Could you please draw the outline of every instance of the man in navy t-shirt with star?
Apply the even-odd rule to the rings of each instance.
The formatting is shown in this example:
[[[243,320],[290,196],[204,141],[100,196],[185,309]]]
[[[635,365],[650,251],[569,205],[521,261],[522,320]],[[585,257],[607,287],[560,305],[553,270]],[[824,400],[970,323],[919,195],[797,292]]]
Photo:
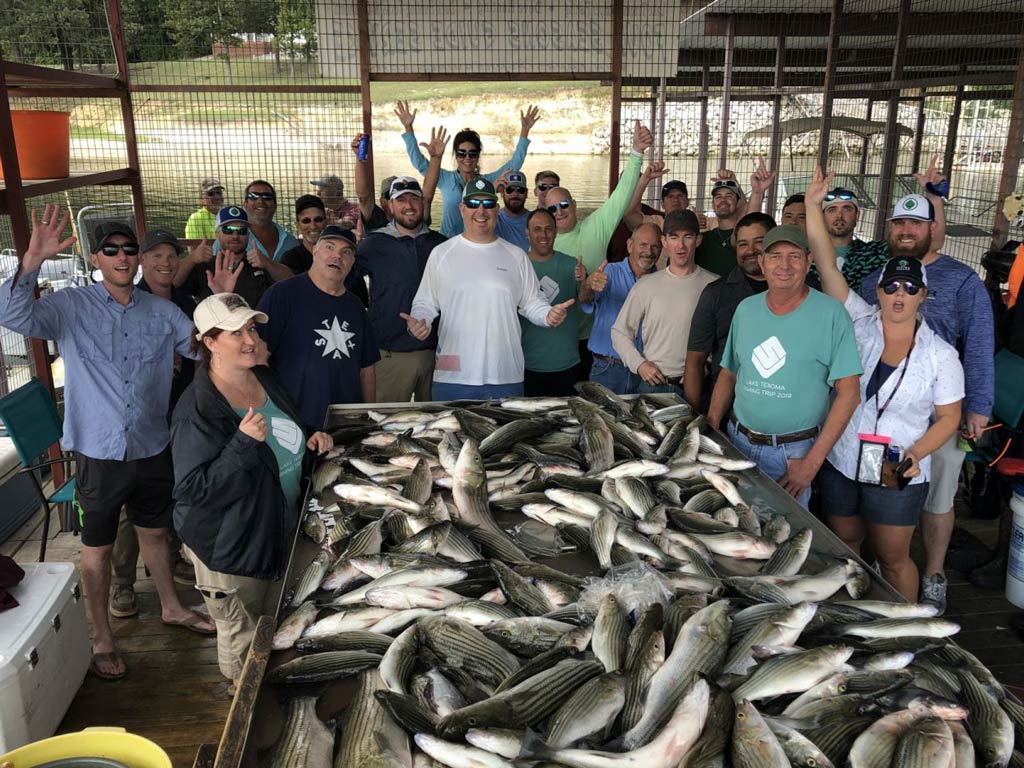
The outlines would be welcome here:
[[[322,231],[313,252],[313,263],[309,271],[275,284],[262,297],[257,308],[268,315],[269,321],[258,329],[270,348],[270,364],[296,400],[307,431],[322,430],[327,409],[330,404],[374,402],[375,364],[380,358],[376,339],[362,303],[345,288],[345,280],[354,264],[356,243],[352,232],[331,224]]]

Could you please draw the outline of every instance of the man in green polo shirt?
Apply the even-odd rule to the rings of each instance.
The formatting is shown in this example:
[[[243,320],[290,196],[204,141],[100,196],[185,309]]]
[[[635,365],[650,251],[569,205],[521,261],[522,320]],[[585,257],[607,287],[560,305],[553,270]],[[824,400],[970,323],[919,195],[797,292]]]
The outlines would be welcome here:
[[[863,372],[849,316],[841,303],[804,285],[810,265],[806,235],[797,226],[787,225],[771,229],[765,237],[759,261],[768,285],[767,292],[747,298],[738,305],[732,321],[708,415],[709,422],[718,429],[732,406],[734,416],[729,418],[728,433],[737,448],[806,507],[814,477],[860,402],[859,377]],[[830,401],[833,386],[836,396]]]
[[[185,238],[196,240],[206,239],[211,240],[216,237],[216,215],[224,204],[224,187],[219,180],[212,178],[207,178],[202,181],[200,188],[202,207],[195,211],[188,219],[185,228]]]

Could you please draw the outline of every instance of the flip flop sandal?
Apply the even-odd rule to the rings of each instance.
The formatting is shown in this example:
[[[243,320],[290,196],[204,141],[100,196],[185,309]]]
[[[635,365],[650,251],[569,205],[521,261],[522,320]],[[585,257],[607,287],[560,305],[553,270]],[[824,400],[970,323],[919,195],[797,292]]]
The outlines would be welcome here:
[[[121,653],[115,650],[111,652],[93,653],[90,664],[90,671],[98,678],[105,680],[114,681],[123,678],[127,673],[127,668],[124,663]],[[104,663],[115,664],[120,662],[123,667],[123,671],[119,674],[100,671],[99,665]]]
[[[162,623],[168,626],[180,627],[204,636],[216,635],[216,629],[207,630],[197,626],[208,619],[193,612],[188,618],[177,621],[163,621]]]

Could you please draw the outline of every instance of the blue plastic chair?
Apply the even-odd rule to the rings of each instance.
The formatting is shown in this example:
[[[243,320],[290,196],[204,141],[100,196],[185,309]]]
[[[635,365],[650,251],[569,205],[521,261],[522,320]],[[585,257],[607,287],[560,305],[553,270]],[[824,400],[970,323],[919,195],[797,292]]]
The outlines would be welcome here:
[[[73,456],[62,454],[61,458],[38,461],[41,456],[45,456],[49,448],[62,438],[62,423],[53,399],[48,391],[38,379],[33,380],[0,399],[0,417],[24,467],[18,471],[29,475],[45,512],[40,550],[39,561],[44,561],[52,505],[62,505],[64,510],[62,530],[74,529],[70,513],[75,494],[74,476],[67,480],[49,496],[44,493],[42,482],[42,470],[55,464],[65,464],[68,476]]]

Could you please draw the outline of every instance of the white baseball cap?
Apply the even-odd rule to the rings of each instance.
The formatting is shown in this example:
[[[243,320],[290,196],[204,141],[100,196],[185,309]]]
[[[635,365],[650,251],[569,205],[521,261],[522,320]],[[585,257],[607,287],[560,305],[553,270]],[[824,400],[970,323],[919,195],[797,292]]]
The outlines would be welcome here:
[[[252,319],[260,323],[268,323],[268,316],[263,312],[252,309],[240,295],[232,293],[219,293],[211,296],[199,303],[194,312],[194,321],[198,332],[195,337],[200,341],[204,335],[215,328],[231,331],[239,330],[247,324]]]
[[[892,214],[889,218],[889,221],[901,219],[913,219],[930,222],[935,220],[934,211],[931,203],[923,196],[919,194],[911,194],[900,198],[894,206]]]

